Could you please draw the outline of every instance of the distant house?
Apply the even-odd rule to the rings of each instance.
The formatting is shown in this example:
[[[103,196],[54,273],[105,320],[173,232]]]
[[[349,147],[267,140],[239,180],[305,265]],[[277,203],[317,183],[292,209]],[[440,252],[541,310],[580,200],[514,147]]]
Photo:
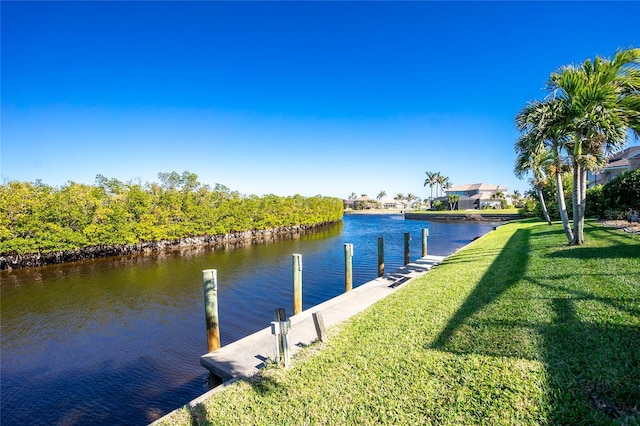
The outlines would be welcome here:
[[[607,164],[603,170],[596,174],[589,172],[587,177],[588,183],[588,187],[607,183],[624,172],[640,169],[640,146],[634,146],[626,149],[608,158]]]
[[[344,206],[345,208],[358,209],[362,209],[375,207],[377,205],[377,201],[367,196],[355,198],[343,200]]]
[[[388,209],[401,210],[405,209],[405,203],[401,201],[396,200],[386,197],[387,198],[382,198],[378,201],[380,204],[382,209]]]
[[[461,198],[457,201],[458,210],[476,209],[500,207],[500,200],[492,200],[492,195],[498,192],[502,192],[508,201],[507,192],[509,188],[504,186],[481,183],[471,184],[457,185],[445,190],[446,196],[438,199],[447,205],[449,195],[457,195]]]

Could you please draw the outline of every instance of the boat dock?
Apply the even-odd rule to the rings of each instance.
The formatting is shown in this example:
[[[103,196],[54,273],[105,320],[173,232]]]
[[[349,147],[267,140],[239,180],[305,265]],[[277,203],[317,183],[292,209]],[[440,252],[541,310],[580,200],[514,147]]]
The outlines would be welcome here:
[[[316,328],[312,314],[320,312],[325,327],[330,327],[339,323],[362,311],[376,302],[395,292],[406,282],[423,274],[444,260],[444,256],[425,256],[390,273],[359,286],[349,291],[290,317],[291,329],[288,335],[291,356],[295,355],[301,349],[318,339]],[[221,388],[230,381],[252,376],[261,370],[269,360],[275,360],[275,339],[270,326],[200,357],[200,364],[223,381]],[[214,389],[206,394],[214,393]]]

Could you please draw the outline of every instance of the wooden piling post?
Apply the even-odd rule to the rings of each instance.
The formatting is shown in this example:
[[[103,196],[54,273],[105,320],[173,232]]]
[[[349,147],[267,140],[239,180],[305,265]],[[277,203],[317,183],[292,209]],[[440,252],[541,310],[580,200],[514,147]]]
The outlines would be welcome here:
[[[425,228],[423,229],[422,230],[422,257],[428,256],[427,255],[428,252],[427,247],[427,241],[429,233],[429,230]]]
[[[203,287],[205,308],[206,326],[208,348],[209,352],[217,350],[220,346],[219,322],[218,317],[217,284],[217,270],[215,269],[202,270]]]
[[[352,262],[353,252],[353,244],[345,243],[344,245],[345,267],[345,292],[351,291],[353,286]]]
[[[406,265],[411,262],[410,261],[410,243],[411,239],[410,237],[410,233],[406,232],[408,233],[404,233],[404,265]]]
[[[293,254],[293,315],[299,314],[302,310],[302,254]]]
[[[384,237],[378,237],[378,277],[382,277],[384,274]]]
[[[327,340],[326,332],[323,320],[323,318],[320,312],[313,312],[312,315],[318,339],[318,341],[322,342],[326,342]]]

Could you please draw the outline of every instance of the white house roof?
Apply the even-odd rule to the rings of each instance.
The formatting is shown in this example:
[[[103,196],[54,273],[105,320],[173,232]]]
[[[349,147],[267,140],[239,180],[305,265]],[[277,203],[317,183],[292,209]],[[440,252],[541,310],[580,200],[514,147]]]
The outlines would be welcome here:
[[[384,204],[392,204],[400,202],[396,200],[389,197],[383,197],[378,201]]]
[[[361,197],[350,199],[345,200],[346,203],[350,204],[354,204],[357,202],[375,202],[377,201],[367,196],[363,196],[365,197]]]
[[[450,192],[469,191],[476,190],[482,192],[495,192],[499,191],[504,192],[508,191],[508,187],[498,185],[482,183],[478,183],[474,184],[469,184],[457,185],[450,188],[445,191]]]

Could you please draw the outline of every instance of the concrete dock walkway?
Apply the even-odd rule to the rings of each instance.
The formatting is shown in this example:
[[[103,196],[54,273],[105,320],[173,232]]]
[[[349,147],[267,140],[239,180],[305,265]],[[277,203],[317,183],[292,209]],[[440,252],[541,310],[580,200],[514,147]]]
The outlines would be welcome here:
[[[426,256],[404,266],[397,270],[355,288],[351,291],[340,295],[291,317],[291,330],[289,334],[290,350],[292,356],[303,347],[308,345],[317,339],[317,334],[312,314],[317,312],[321,313],[325,327],[330,327],[341,322],[362,311],[379,300],[398,290],[405,282],[423,274],[442,261],[446,257],[438,256]],[[275,359],[275,339],[271,332],[272,328],[268,327],[255,333],[202,356],[200,360],[201,365],[220,378],[225,382],[254,375],[264,366],[266,361]]]

